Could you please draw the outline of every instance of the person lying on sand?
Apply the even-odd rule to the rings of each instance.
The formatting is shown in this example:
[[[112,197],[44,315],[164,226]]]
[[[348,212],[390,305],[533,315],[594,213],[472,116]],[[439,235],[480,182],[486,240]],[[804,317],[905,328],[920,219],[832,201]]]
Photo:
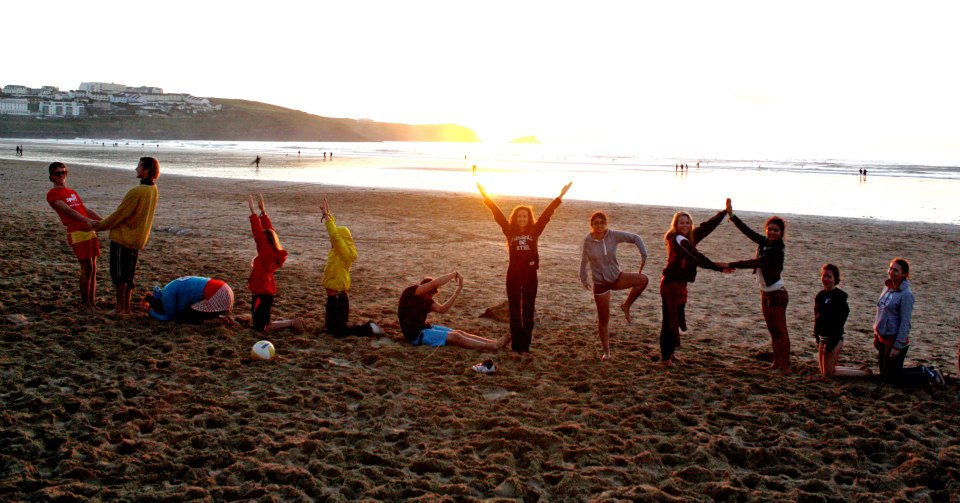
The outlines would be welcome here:
[[[611,290],[631,289],[621,308],[629,324],[631,322],[630,307],[645,289],[649,281],[647,276],[642,273],[648,255],[642,238],[636,234],[608,229],[608,217],[603,211],[596,211],[590,218],[591,232],[586,235],[583,243],[579,277],[584,288],[593,292],[598,315],[598,333],[603,349],[602,361],[611,359],[608,330]],[[618,243],[634,243],[642,256],[638,272],[621,272],[616,256],[616,251]],[[588,279],[588,265],[591,274]],[[589,280],[592,279],[592,288]]]
[[[406,340],[415,346],[424,345],[437,347],[446,345],[474,349],[495,350],[504,347],[509,340],[506,336],[498,340],[493,340],[443,326],[425,323],[430,312],[445,313],[451,308],[462,291],[464,280],[459,272],[454,271],[443,275],[435,279],[426,277],[419,284],[411,285],[404,290],[399,300],[398,315],[402,331]],[[456,291],[442,305],[433,299],[442,286],[455,279],[457,283]]]
[[[233,306],[234,294],[230,286],[221,280],[195,276],[185,276],[173,280],[163,287],[155,286],[151,294],[145,296],[141,305],[148,310],[151,316],[161,321],[175,320],[180,323],[199,325],[209,320],[218,320],[231,325],[232,321],[228,316]]]

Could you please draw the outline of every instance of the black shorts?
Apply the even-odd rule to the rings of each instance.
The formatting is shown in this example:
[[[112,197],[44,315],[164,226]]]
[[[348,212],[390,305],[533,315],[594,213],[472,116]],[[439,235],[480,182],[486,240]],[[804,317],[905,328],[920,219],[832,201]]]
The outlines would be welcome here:
[[[819,337],[819,344],[825,344],[825,349],[827,352],[831,352],[835,350],[839,343],[844,340],[842,335],[837,337]]]
[[[138,258],[139,250],[131,249],[111,241],[110,248],[110,262],[109,266],[111,278],[114,285],[120,285],[125,284],[133,287]]]
[[[259,331],[263,331],[266,326],[270,323],[272,305],[274,300],[274,296],[263,294],[254,294],[252,298],[251,307],[252,320],[254,330]]]

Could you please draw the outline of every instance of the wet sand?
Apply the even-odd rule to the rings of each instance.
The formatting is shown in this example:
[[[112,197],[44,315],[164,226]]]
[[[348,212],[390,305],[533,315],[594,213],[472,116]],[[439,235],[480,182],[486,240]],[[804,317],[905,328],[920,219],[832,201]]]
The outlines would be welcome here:
[[[531,355],[408,346],[401,337],[395,311],[401,289],[424,276],[458,270],[467,278],[463,295],[451,312],[430,320],[493,338],[507,334],[507,324],[479,316],[505,300],[506,250],[499,230],[477,194],[453,194],[163,176],[153,234],[139,264],[136,296],[183,274],[220,277],[235,287],[237,317],[250,317],[246,280],[255,250],[247,219],[246,194],[261,192],[290,259],[278,277],[274,317],[304,315],[308,333],[272,335],[279,357],[267,363],[249,357],[251,344],[263,337],[244,327],[163,325],[142,313],[123,319],[87,312],[78,305],[77,267],[58,219],[43,197],[50,187],[45,164],[0,160],[0,189],[4,203],[0,220],[0,330],[6,349],[0,356],[0,500],[453,500],[793,500],[816,501],[911,499],[954,502],[960,492],[960,399],[957,382],[959,226],[788,216],[785,280],[790,294],[788,317],[796,374],[782,377],[761,370],[772,358],[754,277],[746,270],[728,276],[703,270],[690,288],[689,332],[682,337],[682,366],[666,371],[658,365],[660,301],[656,286],[665,257],[662,235],[675,208],[564,202],[540,240],[541,261],[538,318]],[[948,389],[896,389],[867,378],[823,383],[816,372],[812,297],[819,291],[819,266],[827,260],[840,266],[852,308],[841,364],[877,366],[870,336],[872,317],[890,257],[910,258],[917,303],[908,362],[937,365],[948,377]],[[601,362],[593,299],[578,283],[579,249],[591,211],[606,209],[613,228],[640,233],[649,248],[651,286],[634,306],[632,326],[615,314],[610,326],[614,362]],[[322,196],[328,197],[339,224],[350,227],[359,249],[351,294],[352,322],[377,321],[388,337],[336,340],[323,333],[324,290],[319,283],[329,243],[319,219]],[[133,158],[128,172],[72,165],[68,184],[105,217],[135,183]],[[698,247],[717,262],[751,258],[756,247],[726,222]],[[106,252],[99,265],[99,304],[112,308]],[[498,362],[498,374],[478,375],[469,366],[488,357]],[[634,270],[640,255],[621,246],[620,265]],[[757,229],[766,215],[737,213]],[[521,200],[497,198],[505,212]],[[694,209],[697,222],[713,213]],[[626,292],[615,292],[612,305],[621,303]],[[548,201],[531,201],[539,213]]]

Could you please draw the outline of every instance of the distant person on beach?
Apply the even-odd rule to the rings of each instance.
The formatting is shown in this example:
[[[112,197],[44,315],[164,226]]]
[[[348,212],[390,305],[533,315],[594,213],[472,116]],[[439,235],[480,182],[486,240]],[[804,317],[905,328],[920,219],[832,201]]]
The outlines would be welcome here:
[[[849,314],[846,292],[837,287],[841,277],[839,268],[832,264],[824,264],[821,269],[821,282],[824,288],[815,296],[814,311],[814,333],[818,348],[818,363],[821,374],[824,378],[841,377],[859,377],[873,375],[869,370],[837,366],[844,341],[843,336],[845,323]]]
[[[572,181],[564,186],[559,195],[544,209],[539,218],[535,218],[531,206],[521,205],[514,207],[508,220],[497,205],[489,196],[478,180],[476,184],[484,203],[491,212],[495,221],[500,227],[506,239],[509,261],[506,277],[506,287],[509,310],[511,346],[514,352],[528,352],[530,347],[535,318],[535,306],[538,287],[538,274],[539,264],[538,239],[568,190],[572,186]]]
[[[761,291],[761,303],[763,316],[772,339],[773,363],[767,369],[787,374],[791,373],[790,342],[786,318],[786,310],[789,298],[781,275],[784,267],[785,251],[785,221],[777,216],[772,216],[764,223],[765,235],[755,232],[734,214],[731,200],[727,198],[727,210],[729,218],[743,234],[758,245],[755,259],[728,263],[729,269],[753,269],[756,278]]]
[[[427,277],[419,282],[404,289],[400,298],[398,309],[398,316],[402,332],[407,342],[415,346],[424,345],[437,347],[442,346],[455,346],[470,349],[495,350],[504,347],[508,341],[506,336],[497,341],[439,325],[433,325],[425,322],[430,312],[444,314],[451,308],[462,291],[464,280],[460,273],[455,271],[441,276],[435,279]],[[457,283],[456,291],[441,305],[434,298],[441,287],[455,279]]]
[[[251,308],[253,329],[259,332],[270,333],[289,328],[296,333],[303,333],[305,326],[302,318],[298,317],[293,319],[271,321],[271,312],[277,289],[274,273],[282,267],[287,257],[287,252],[282,246],[266,211],[263,196],[259,195],[258,202],[260,213],[258,217],[254,208],[253,194],[247,196],[250,213],[249,219],[258,254],[252,262],[252,270],[248,280],[248,287],[252,295]]]
[[[608,217],[603,211],[596,211],[590,218],[591,232],[584,237],[579,275],[579,279],[584,288],[593,292],[598,315],[598,333],[603,349],[602,361],[611,359],[608,330],[611,290],[630,289],[627,298],[620,307],[625,316],[627,323],[631,322],[630,308],[646,287],[649,281],[648,277],[642,273],[648,256],[643,240],[638,234],[608,229]],[[617,246],[621,243],[633,243],[642,255],[638,272],[621,272],[616,255]]]
[[[351,268],[358,255],[352,235],[347,227],[338,226],[331,212],[329,203],[325,197],[321,201],[322,220],[325,225],[331,245],[323,273],[322,284],[326,291],[327,296],[325,310],[326,331],[335,337],[384,335],[384,331],[375,322],[368,322],[361,325],[352,325],[348,323],[350,310],[348,293],[351,286]]]
[[[255,165],[257,169],[259,169],[262,159],[260,155],[257,155],[254,161],[250,163],[252,164],[250,165]]]
[[[697,250],[696,246],[720,225],[727,213],[725,209],[694,228],[692,216],[687,211],[679,211],[673,216],[670,228],[664,235],[667,252],[667,263],[663,270],[660,282],[660,291],[662,303],[662,319],[660,335],[661,363],[667,366],[672,366],[680,362],[675,355],[676,349],[680,347],[680,331],[687,332],[685,309],[688,296],[687,284],[695,281],[698,267],[720,272],[728,265],[724,263],[715,263]]]
[[[160,175],[160,165],[157,159],[152,157],[141,157],[136,168],[136,177],[140,180],[139,185],[128,191],[115,211],[110,215],[96,224],[95,230],[110,230],[110,276],[116,288],[116,314],[130,314],[130,301],[135,284],[135,274],[140,250],[144,249],[148,241],[158,200],[158,192],[156,181]]]
[[[887,273],[888,277],[877,303],[877,311],[874,324],[874,345],[878,352],[878,361],[881,378],[886,382],[894,384],[913,386],[931,383],[945,385],[943,377],[936,369],[927,366],[903,367],[905,358],[909,348],[909,336],[915,299],[910,287],[909,275],[911,266],[905,258],[894,258],[889,265]]]
[[[86,207],[77,193],[66,185],[68,169],[64,163],[54,162],[48,166],[49,179],[55,185],[46,195],[47,202],[57,213],[62,223],[66,227],[67,239],[80,265],[80,294],[82,305],[96,310],[96,279],[97,261],[100,254],[100,244],[96,233],[91,230],[96,221],[102,218],[93,210]]]
[[[228,316],[234,303],[234,294],[230,286],[221,280],[197,276],[184,276],[171,281],[163,287],[155,286],[152,293],[145,295],[142,303],[152,317],[161,321],[168,321],[172,320],[182,323],[198,325],[210,320],[218,320],[230,325],[234,323]]]

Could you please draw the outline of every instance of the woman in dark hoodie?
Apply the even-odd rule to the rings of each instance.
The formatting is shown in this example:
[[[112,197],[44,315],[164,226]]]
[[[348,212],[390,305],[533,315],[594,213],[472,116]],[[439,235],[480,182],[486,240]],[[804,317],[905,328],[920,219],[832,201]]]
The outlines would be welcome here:
[[[694,228],[692,218],[687,211],[678,211],[673,217],[670,228],[664,236],[667,249],[667,264],[663,270],[660,285],[662,304],[662,322],[660,335],[661,363],[668,366],[672,366],[679,362],[675,356],[675,351],[680,345],[680,330],[686,331],[685,310],[687,299],[687,284],[695,281],[698,267],[719,271],[726,267],[725,263],[714,263],[696,249],[696,245],[710,234],[722,221],[727,214],[727,210],[722,210],[714,216]]]
[[[755,259],[729,263],[729,269],[753,269],[761,292],[762,312],[772,340],[773,362],[769,369],[787,374],[791,373],[790,343],[786,319],[786,310],[789,298],[781,275],[784,267],[785,247],[783,239],[785,235],[785,221],[777,216],[772,216],[764,223],[765,235],[757,233],[744,223],[733,213],[731,200],[727,198],[727,211],[730,219],[742,233],[758,245]]]

